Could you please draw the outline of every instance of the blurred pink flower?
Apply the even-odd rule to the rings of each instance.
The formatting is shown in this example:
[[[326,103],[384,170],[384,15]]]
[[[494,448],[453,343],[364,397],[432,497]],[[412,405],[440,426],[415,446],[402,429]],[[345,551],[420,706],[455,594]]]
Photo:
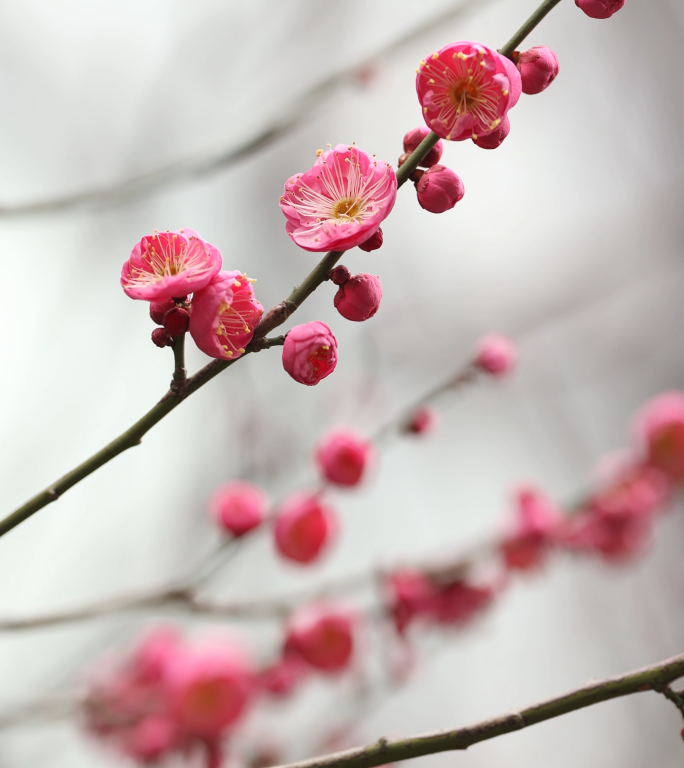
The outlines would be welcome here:
[[[244,354],[246,346],[251,340],[263,313],[263,306],[256,300],[252,285],[255,281],[236,270],[219,272],[205,288],[196,292],[192,300],[189,330],[198,348],[210,357],[225,359],[236,359]]]
[[[684,481],[684,393],[671,390],[647,402],[637,413],[634,428],[639,444],[645,455],[646,461],[652,466],[660,470],[672,480],[678,482]]]
[[[304,607],[291,617],[286,630],[286,648],[298,652],[306,663],[318,670],[328,673],[337,673],[348,667],[351,661],[354,649],[354,633],[358,619],[356,615],[348,609],[331,603],[315,603]]]
[[[430,212],[438,214],[453,208],[464,196],[464,185],[461,179],[450,169],[440,164],[435,164],[424,173],[416,184],[417,198],[421,207]]]
[[[544,46],[536,46],[520,54],[517,60],[516,65],[521,75],[523,93],[530,95],[539,93],[546,89],[555,79],[559,71],[558,59],[552,50]]]
[[[517,350],[513,342],[507,337],[497,334],[488,334],[478,341],[475,352],[474,365],[483,372],[498,377],[502,377],[512,372],[515,366],[517,358]]]
[[[408,154],[412,153],[429,134],[430,130],[424,127],[418,127],[406,133],[403,139],[404,152]],[[427,154],[424,159],[420,162],[419,167],[428,168],[438,163],[443,153],[443,143],[440,139],[436,144]]]
[[[331,330],[325,323],[318,321],[314,321],[295,326],[287,334],[283,347],[282,360],[285,371],[296,381],[309,386],[313,386],[333,372],[337,364],[337,341]]]
[[[274,664],[263,670],[260,675],[260,687],[275,698],[285,698],[293,693],[306,676],[309,669],[298,652],[286,649],[280,659]]]
[[[325,436],[317,448],[315,458],[323,476],[328,482],[337,485],[350,487],[358,484],[362,479],[365,472],[375,453],[372,443],[365,438],[349,428],[337,428]]]
[[[496,130],[506,115],[507,111],[517,103],[521,92],[520,74],[512,62],[487,46],[467,41],[458,41],[444,47],[419,64],[416,84],[418,97],[423,109],[423,116],[427,125],[442,138],[459,141],[486,135]]]
[[[438,415],[436,410],[429,406],[420,406],[414,413],[406,425],[405,430],[414,434],[425,434],[434,430],[438,422]]]
[[[268,499],[265,493],[258,487],[246,481],[235,481],[216,488],[209,501],[209,508],[213,519],[219,527],[237,537],[242,536],[260,525],[265,517],[268,504]]]
[[[159,302],[165,299],[183,297],[205,287],[221,268],[222,260],[219,250],[199,237],[193,230],[185,229],[171,232],[159,232],[143,237],[134,247],[128,260],[124,263],[121,274],[121,284],[125,293],[131,298]]]
[[[337,531],[336,519],[332,510],[324,503],[319,494],[297,492],[285,499],[277,510],[274,528],[274,538],[277,551],[285,558],[302,564],[308,564],[318,559],[334,537]]]
[[[543,494],[535,488],[526,487],[520,489],[516,495],[516,505],[517,519],[514,527],[503,539],[500,545],[501,552],[508,569],[524,571],[536,568],[542,564],[546,554],[564,520],[562,512]]]
[[[334,306],[343,317],[351,321],[360,322],[369,319],[375,315],[380,305],[382,294],[382,286],[378,276],[366,273],[360,273],[351,276],[344,284],[340,285],[334,299]]]
[[[576,5],[587,15],[596,19],[605,19],[610,17],[624,6],[626,0],[575,0]]]
[[[285,184],[285,190],[279,204],[287,220],[286,231],[297,245],[309,251],[347,250],[366,242],[392,210],[397,192],[397,183],[394,171],[389,163],[377,161],[355,146],[340,144],[333,148],[319,153],[315,164],[310,170],[292,177]]]

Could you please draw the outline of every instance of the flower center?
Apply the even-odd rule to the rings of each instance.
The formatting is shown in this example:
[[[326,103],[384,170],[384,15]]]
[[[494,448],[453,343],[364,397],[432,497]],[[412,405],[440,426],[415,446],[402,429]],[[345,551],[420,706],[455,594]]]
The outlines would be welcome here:
[[[337,219],[356,219],[358,215],[361,211],[362,201],[360,197],[346,197],[336,202],[332,210],[333,217]]]
[[[458,114],[471,113],[481,106],[485,100],[482,94],[482,89],[480,84],[473,81],[473,77],[464,77],[457,80],[452,86],[449,93],[450,99]]]

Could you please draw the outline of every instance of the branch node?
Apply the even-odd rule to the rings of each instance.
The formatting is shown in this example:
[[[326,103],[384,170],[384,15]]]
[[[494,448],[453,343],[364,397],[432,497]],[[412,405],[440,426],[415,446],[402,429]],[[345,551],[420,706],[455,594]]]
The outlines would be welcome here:
[[[253,340],[262,338],[272,329],[284,323],[297,308],[297,304],[289,299],[286,299],[273,307],[263,316],[255,331]]]
[[[47,494],[50,498],[51,500],[55,500],[59,498],[60,494],[60,493],[56,488],[52,487],[51,487],[47,489]]]

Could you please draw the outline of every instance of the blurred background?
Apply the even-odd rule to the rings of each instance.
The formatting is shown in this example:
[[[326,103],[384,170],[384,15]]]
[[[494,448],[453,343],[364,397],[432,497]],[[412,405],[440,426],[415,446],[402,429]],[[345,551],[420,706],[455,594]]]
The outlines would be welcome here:
[[[664,390],[684,387],[680,329],[684,320],[682,97],[679,49],[684,39],[684,5],[678,0],[632,0],[608,22],[591,20],[564,0],[523,45],[549,45],[560,59],[560,76],[546,92],[522,99],[511,114],[512,134],[492,153],[465,142],[447,145],[442,162],[462,176],[467,194],[454,210],[437,217],[419,208],[410,185],[400,192],[379,252],[352,251],[342,260],[352,270],[379,274],[385,291],[379,313],[368,323],[349,324],[333,309],[331,284],[324,284],[287,325],[323,319],[338,337],[340,361],[335,373],[313,389],[297,384],[282,371],[279,349],[251,356],[207,385],[127,452],[0,541],[0,619],[31,616],[156,587],[190,571],[219,539],[207,519],[206,500],[217,484],[243,476],[263,485],[274,499],[315,481],[311,449],[328,428],[344,422],[368,434],[468,361],[477,338],[489,331],[505,332],[519,344],[520,368],[512,381],[479,383],[442,405],[440,431],[424,441],[403,441],[383,454],[372,481],[358,492],[333,494],[343,524],[339,542],[322,565],[303,570],[277,562],[268,537],[257,537],[213,582],[206,595],[224,599],[276,594],[386,564],[448,554],[498,528],[510,510],[511,489],[523,481],[540,485],[560,502],[581,496],[602,456],[626,443],[631,416],[641,403]],[[128,300],[119,286],[120,269],[134,243],[151,230],[190,227],[221,249],[225,268],[247,271],[265,308],[283,299],[318,260],[289,241],[277,202],[286,178],[311,166],[317,148],[352,140],[369,153],[396,163],[404,132],[422,123],[413,80],[418,60],[456,38],[500,47],[536,7],[536,0],[349,0],[342,5],[318,0],[145,0],[109,2],[26,0],[0,7],[0,250],[2,262],[0,484],[3,516],[134,423],[168,388],[172,353],[152,346],[146,303]],[[519,580],[488,615],[464,631],[435,637],[411,681],[359,719],[350,743],[461,725],[562,692],[587,681],[652,663],[684,650],[682,517],[663,518],[649,555],[623,568],[560,557],[541,577]],[[422,758],[426,764],[469,768],[681,766],[678,713],[660,696],[645,694],[601,705],[459,753]],[[164,620],[198,633],[219,628],[243,639],[257,656],[278,641],[277,623],[219,624],[168,610],[112,616],[81,624],[0,634],[0,714],[9,715],[32,701],[74,696],[101,653],[129,645],[143,628]],[[271,733],[288,761],[311,755],[328,729],[354,713],[349,683],[310,685],[294,705],[253,716],[243,726],[248,737]],[[1,728],[0,766],[115,766],[123,760],[84,735],[72,718]],[[190,372],[208,362],[189,342]]]

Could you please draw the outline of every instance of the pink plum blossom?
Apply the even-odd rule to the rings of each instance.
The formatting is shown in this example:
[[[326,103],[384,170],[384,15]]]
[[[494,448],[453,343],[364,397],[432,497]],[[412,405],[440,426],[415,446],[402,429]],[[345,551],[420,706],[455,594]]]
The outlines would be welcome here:
[[[143,237],[134,247],[128,260],[124,263],[121,274],[121,284],[125,293],[131,298],[159,302],[165,299],[184,297],[205,287],[221,268],[222,260],[219,250],[199,237],[193,230],[185,229],[171,232],[157,232]]]
[[[280,200],[281,209],[287,220],[286,231],[296,244],[308,251],[348,250],[367,241],[391,211],[396,198],[397,182],[394,171],[389,163],[377,161],[354,145],[339,144],[335,148],[324,151],[319,150],[316,162],[312,168],[304,173],[293,176],[285,183],[284,193]]]
[[[516,65],[521,75],[523,93],[530,95],[537,94],[546,89],[555,79],[559,71],[558,59],[552,50],[543,46],[536,46],[520,54],[517,59]]]
[[[352,658],[354,647],[354,632],[357,622],[357,616],[346,608],[330,603],[316,603],[304,607],[291,617],[286,630],[286,648],[299,653],[306,663],[320,671],[328,673],[337,673],[348,667]]]
[[[297,492],[285,499],[277,510],[274,528],[274,539],[276,548],[280,555],[289,560],[303,564],[308,564],[318,559],[329,545],[337,532],[337,523],[332,509],[321,499],[320,494]]]
[[[378,276],[367,273],[360,273],[352,276],[343,284],[339,288],[334,298],[334,306],[343,317],[351,321],[360,322],[369,319],[375,315],[379,307],[382,296],[382,286]]]
[[[510,131],[510,121],[507,115],[495,131],[485,136],[480,136],[473,141],[478,147],[490,150],[498,148],[501,145],[508,135]]]
[[[426,125],[443,139],[458,141],[483,136],[496,130],[508,112],[518,101],[521,91],[520,74],[512,62],[487,46],[467,41],[459,41],[447,45],[420,63],[417,73],[416,87]]]
[[[219,272],[208,285],[193,295],[189,329],[192,336],[199,349],[211,357],[225,359],[236,359],[245,353],[245,348],[252,338],[263,312],[263,306],[256,300],[252,285],[255,281],[236,270]]]
[[[420,205],[426,210],[433,213],[441,213],[451,209],[461,200],[464,194],[464,186],[462,180],[451,169],[439,164],[435,164],[424,173],[416,184],[417,197]]]
[[[350,487],[355,486],[361,481],[374,455],[373,445],[365,438],[349,428],[338,428],[329,433],[321,442],[316,451],[315,458],[321,472],[326,481],[335,485]]]
[[[563,521],[562,512],[544,495],[536,489],[528,487],[519,489],[516,495],[517,519],[513,528],[503,539],[500,546],[501,552],[508,569],[524,571],[534,569],[541,565],[550,545],[553,543],[555,535]]]
[[[287,334],[283,347],[282,360],[284,369],[295,381],[310,386],[314,386],[333,372],[337,364],[337,341],[330,328],[324,323],[320,321],[314,321],[295,326]]]
[[[599,19],[605,19],[610,17],[624,6],[626,0],[575,0],[576,5],[587,15],[592,18]]]
[[[663,394],[646,403],[635,416],[635,430],[638,441],[648,463],[661,471],[673,481],[680,482],[684,481],[684,392],[672,391]]]
[[[424,127],[418,127],[406,133],[403,140],[404,152],[408,155],[417,149],[420,144],[429,134],[430,130]],[[428,168],[438,163],[442,157],[444,147],[443,143],[440,139],[436,144],[427,154],[419,164],[419,167]]]
[[[244,481],[234,481],[218,488],[212,495],[209,502],[210,513],[218,526],[235,537],[239,537],[260,526],[265,517],[268,504],[268,499],[265,493],[259,488],[251,483]]]
[[[498,334],[488,334],[479,340],[476,346],[474,366],[483,372],[496,377],[502,377],[512,372],[515,366],[517,358],[517,350],[514,344],[509,338]]]

